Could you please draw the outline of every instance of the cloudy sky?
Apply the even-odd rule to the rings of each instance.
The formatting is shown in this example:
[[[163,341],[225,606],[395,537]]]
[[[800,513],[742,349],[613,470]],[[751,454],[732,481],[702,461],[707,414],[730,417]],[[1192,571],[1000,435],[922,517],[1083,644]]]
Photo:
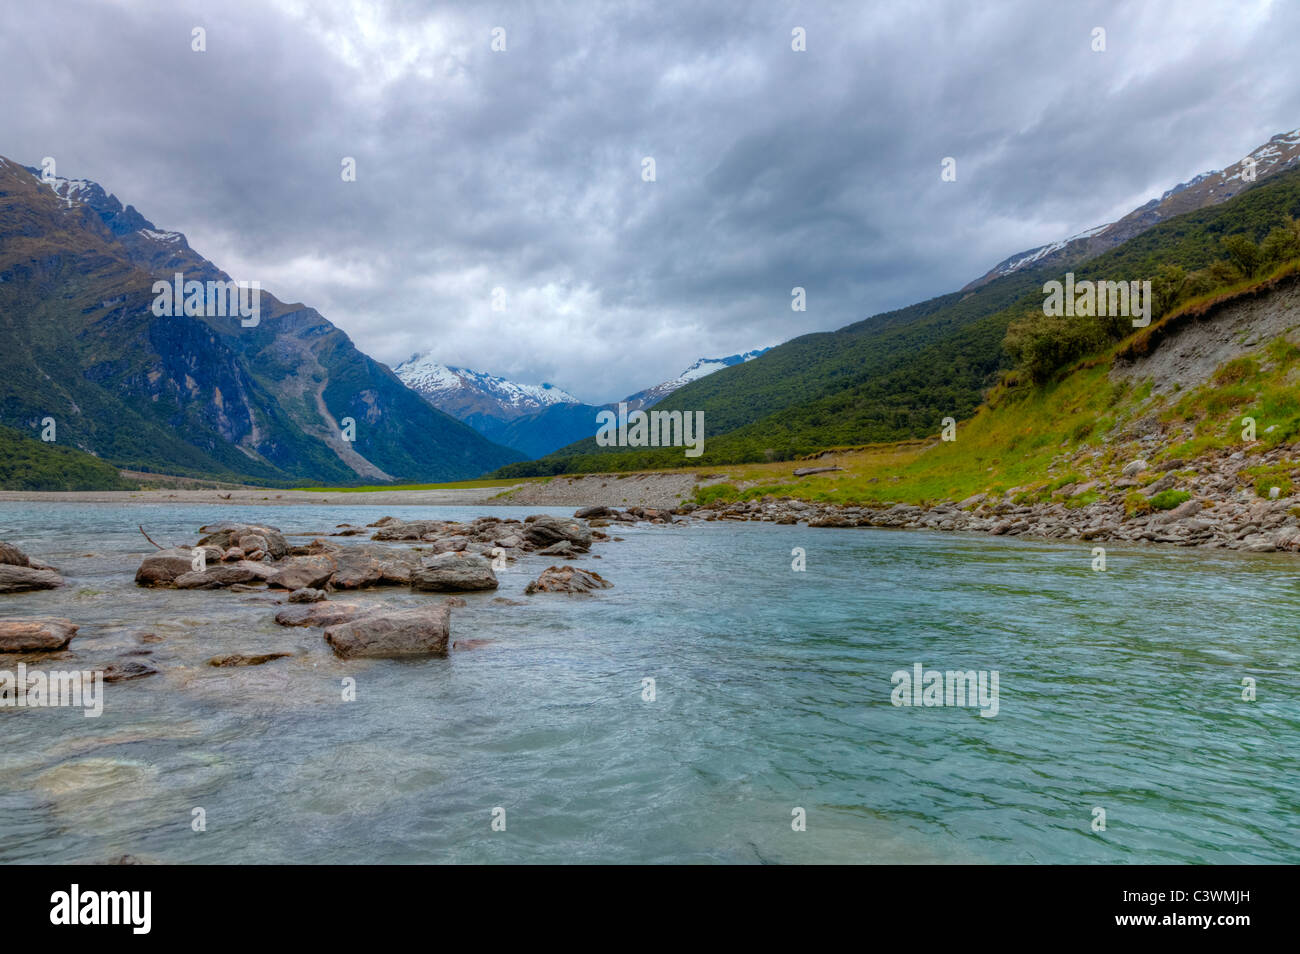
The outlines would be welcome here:
[[[91,178],[242,280],[258,280],[279,298],[313,305],[376,358],[394,365],[413,352],[528,382],[551,381],[590,401],[611,400],[673,375],[700,356],[721,356],[828,329],[958,288],[1010,254],[1107,222],[1198,172],[1231,164],[1276,133],[1300,127],[1300,74],[1293,42],[1300,33],[1300,3],[1235,0],[1223,2],[834,2],[458,3],[44,1],[6,6],[0,40],[0,154],[32,166],[53,155],[63,176]],[[807,288],[807,311],[791,311],[791,287]],[[957,181],[940,181],[943,157],[956,158]],[[342,158],[356,158],[356,182],[342,181]],[[206,52],[191,50],[194,27],[206,29]],[[805,30],[807,51],[791,50],[794,28]],[[1106,51],[1092,51],[1094,27],[1105,29]],[[643,181],[644,158],[654,158],[655,182]],[[505,290],[504,311],[492,309],[493,288]],[[505,51],[492,50],[494,28],[504,29]]]

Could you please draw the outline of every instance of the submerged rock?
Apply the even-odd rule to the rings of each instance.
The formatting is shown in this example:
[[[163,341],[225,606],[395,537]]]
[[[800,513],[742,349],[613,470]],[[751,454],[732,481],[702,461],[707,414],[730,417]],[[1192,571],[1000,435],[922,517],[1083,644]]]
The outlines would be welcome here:
[[[292,656],[294,654],[287,652],[272,652],[261,654],[230,654],[213,657],[207,661],[207,665],[218,668],[230,668],[254,666],[261,665],[273,660]]]
[[[0,653],[59,651],[66,649],[79,627],[66,618],[43,617],[20,619],[0,619]]]
[[[446,605],[438,603],[409,609],[383,610],[353,621],[331,626],[325,630],[324,637],[336,655],[342,658],[371,657],[394,657],[447,654],[450,612]]]
[[[146,663],[137,661],[113,662],[103,668],[103,678],[105,683],[114,683],[132,680],[158,674],[158,669]]]
[[[323,601],[327,598],[327,594],[322,590],[308,587],[304,587],[291,592],[288,598],[288,602],[293,604],[304,603],[313,603]]]
[[[525,594],[532,594],[540,592],[564,593],[574,595],[589,595],[593,590],[610,588],[614,585],[596,573],[567,565],[561,567],[553,566],[543,571],[537,580],[529,583],[525,590]]]

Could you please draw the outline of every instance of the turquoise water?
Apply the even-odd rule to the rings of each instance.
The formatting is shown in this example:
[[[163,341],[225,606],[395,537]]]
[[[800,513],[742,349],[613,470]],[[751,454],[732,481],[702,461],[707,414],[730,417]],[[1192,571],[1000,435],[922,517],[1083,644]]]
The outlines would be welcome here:
[[[1090,547],[936,533],[814,529],[751,523],[622,529],[583,563],[616,584],[591,600],[521,593],[549,559],[532,557],[501,575],[502,588],[452,611],[453,639],[487,641],[439,660],[339,662],[316,631],[274,625],[275,606],[256,594],[143,590],[131,584],[144,544],[137,523],[160,542],[193,542],[199,524],[239,518],[312,534],[386,515],[461,518],[546,512],[513,508],[199,507],[0,504],[0,537],[62,568],[69,585],[55,592],[0,596],[2,616],[65,615],[82,625],[71,656],[47,668],[89,668],[142,648],[161,675],[108,686],[101,719],[65,709],[0,710],[0,862],[94,861],[124,854],[171,862],[1300,862],[1300,593],[1295,556],[1111,548],[1106,573],[1092,572]],[[940,670],[998,670],[999,714],[988,719],[975,708],[892,706],[891,673],[918,663]],[[295,651],[262,667],[218,671],[203,664],[218,652]],[[385,589],[334,597],[346,601],[418,602],[438,598]],[[807,572],[791,571],[792,547],[807,549]],[[1258,700],[1242,701],[1242,677],[1258,680]],[[342,702],[341,679],[357,679],[357,701]],[[1091,830],[1095,806],[1106,809],[1106,831]],[[806,831],[792,831],[792,809],[806,810]],[[207,831],[191,830],[194,808],[205,809]],[[491,830],[496,807],[505,808],[505,831]],[[643,699],[644,678],[655,679],[655,701]]]

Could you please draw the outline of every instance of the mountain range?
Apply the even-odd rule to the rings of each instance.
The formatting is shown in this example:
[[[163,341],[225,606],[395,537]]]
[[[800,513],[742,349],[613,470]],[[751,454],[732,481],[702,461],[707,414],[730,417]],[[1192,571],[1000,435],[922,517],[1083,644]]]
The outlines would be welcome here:
[[[393,368],[397,377],[437,408],[463,421],[491,440],[534,459],[597,432],[596,416],[599,411],[617,407],[618,402],[602,405],[588,404],[552,384],[531,385],[518,383],[491,374],[441,364],[428,353],[418,353]],[[753,360],[769,349],[758,349],[721,358],[700,358],[677,376],[622,399],[632,410],[648,408],[684,385],[723,368]]]
[[[496,473],[503,477],[674,467],[791,459],[830,448],[903,440],[937,433],[943,418],[970,419],[1011,361],[1003,342],[1012,323],[1027,315],[1042,315],[1043,283],[1073,269],[1079,279],[1142,280],[1172,268],[1177,273],[1209,267],[1224,258],[1224,239],[1237,234],[1254,243],[1300,216],[1300,130],[1275,136],[1250,154],[1255,162],[1253,182],[1243,175],[1244,161],[1173,188],[1114,223],[1076,238],[1016,255],[960,290],[850,324],[836,331],[807,334],[781,344],[757,358],[684,385],[662,401],[661,409],[704,412],[706,442],[703,456],[687,462],[678,448],[600,448],[592,437],[578,441],[540,459],[506,466]]]
[[[230,276],[191,248],[183,234],[162,230],[89,179],[43,178],[40,171],[0,157],[0,331],[6,344],[0,356],[0,423],[35,439],[44,420],[55,421],[54,442],[130,470],[281,485],[326,482],[450,480],[471,477],[521,457],[423,401],[384,366],[360,352],[346,335],[313,309],[259,291],[260,324],[245,328],[238,317],[156,316],[153,311],[155,280],[230,281]]]
[[[228,282],[229,276],[190,247],[184,235],[161,229],[88,179],[43,179],[37,170],[0,158],[0,439],[30,472],[77,473],[76,481],[111,483],[117,469],[279,485],[320,483],[423,482],[476,477],[490,470],[507,477],[683,465],[681,452],[671,448],[598,448],[592,438],[596,412],[614,405],[592,405],[553,385],[532,386],[414,356],[394,371],[368,357],[316,310],[259,292],[261,322],[254,328],[224,317],[156,317],[151,309],[153,283],[183,271],[186,279]],[[707,444],[693,465],[787,459],[832,448],[935,434],[943,417],[968,420],[1012,362],[1003,339],[1025,315],[1041,314],[1043,282],[1071,269],[1082,279],[1136,280],[1224,266],[1225,239],[1241,236],[1249,246],[1300,216],[1300,134],[1299,130],[1274,137],[1240,163],[1177,185],[1111,224],[1015,255],[960,290],[831,330],[803,335],[770,349],[697,362],[676,378],[628,396],[632,406],[704,412]],[[58,423],[57,453],[36,439],[48,419]],[[356,440],[346,440],[345,419],[352,419]]]

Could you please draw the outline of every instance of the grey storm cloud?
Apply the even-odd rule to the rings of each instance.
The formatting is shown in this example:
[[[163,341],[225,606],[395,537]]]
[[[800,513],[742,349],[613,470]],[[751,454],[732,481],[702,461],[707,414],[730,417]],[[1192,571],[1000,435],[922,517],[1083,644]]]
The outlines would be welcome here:
[[[483,4],[46,2],[7,7],[0,39],[0,76],[5,88],[0,153],[31,165],[53,155],[61,175],[92,178],[234,274],[322,312],[376,358],[393,365],[414,351],[528,382],[552,381],[593,402],[614,399],[672,375],[698,357],[723,355],[826,330],[956,289],[1010,254],[1110,221],[1194,173],[1229,164],[1276,133],[1300,127],[1300,91],[1291,40],[1300,33],[1300,5],[1261,1],[1044,4],[1036,0],[983,3],[552,3]],[[790,311],[792,287],[807,288],[808,311]],[[957,182],[940,182],[941,159],[957,159]],[[341,180],[342,157],[356,158],[357,181]],[[807,52],[791,50],[793,28],[806,30]],[[655,158],[656,182],[642,181],[642,158]],[[1106,52],[1091,50],[1093,28],[1106,29]],[[193,28],[206,30],[206,52],[191,50]],[[494,27],[505,29],[506,51],[490,49]],[[505,311],[491,309],[492,289],[505,290]]]

